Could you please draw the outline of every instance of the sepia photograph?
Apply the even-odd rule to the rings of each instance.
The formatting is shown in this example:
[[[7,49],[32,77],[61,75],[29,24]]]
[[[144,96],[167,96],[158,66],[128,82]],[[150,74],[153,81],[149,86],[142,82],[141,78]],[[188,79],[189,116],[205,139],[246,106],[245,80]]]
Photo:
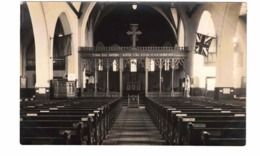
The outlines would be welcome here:
[[[173,1],[129,1],[125,2],[113,1],[20,1],[20,25],[19,100],[19,142],[22,146],[35,145],[55,145],[112,146],[120,145],[133,146],[187,146],[228,146],[243,147],[247,145],[246,125],[247,109],[247,2],[211,2],[193,1],[189,2]]]

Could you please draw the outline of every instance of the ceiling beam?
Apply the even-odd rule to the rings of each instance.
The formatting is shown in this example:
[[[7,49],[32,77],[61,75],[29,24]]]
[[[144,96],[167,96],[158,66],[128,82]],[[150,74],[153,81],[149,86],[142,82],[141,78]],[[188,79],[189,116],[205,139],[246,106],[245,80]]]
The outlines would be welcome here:
[[[72,10],[76,15],[78,18],[79,19],[80,18],[82,14],[81,8],[81,6],[79,11],[77,11],[77,10],[72,3],[73,2],[67,2],[67,3]],[[82,7],[82,4],[81,5]]]

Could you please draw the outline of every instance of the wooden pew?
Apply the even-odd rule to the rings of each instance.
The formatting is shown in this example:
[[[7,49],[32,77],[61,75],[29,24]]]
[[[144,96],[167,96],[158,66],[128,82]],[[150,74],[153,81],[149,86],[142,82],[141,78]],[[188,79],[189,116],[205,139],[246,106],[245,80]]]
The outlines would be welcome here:
[[[214,146],[218,146],[222,145],[229,146],[244,146],[246,143],[246,139],[244,138],[232,138],[228,137],[224,138],[214,137],[214,134],[212,137],[211,134],[207,131],[202,131],[201,136],[201,144],[204,145],[211,146],[209,145]]]
[[[235,114],[244,113],[245,110],[243,109],[229,109],[231,108],[226,109],[222,109],[216,108],[218,109],[213,108],[209,108],[203,107],[198,108],[190,107],[192,108],[183,107],[185,108],[179,107],[174,107],[176,108],[167,107],[169,108],[165,108],[164,113],[163,123],[162,125],[165,130],[165,135],[169,134],[169,130],[171,125],[174,129],[175,127],[176,129],[178,121],[178,117],[190,115],[194,114],[207,115],[216,115],[221,114],[219,115],[225,114],[223,115]]]
[[[241,127],[245,126],[245,107],[229,105],[212,103],[205,102],[201,103],[194,103],[186,99],[185,100],[181,99],[173,100],[171,99],[162,101],[165,103],[162,103],[160,98],[155,99],[157,100],[146,99],[146,109],[148,113],[151,117],[165,139],[167,140],[168,144],[183,144],[183,140],[185,136],[183,136],[186,132],[182,130],[185,124],[177,119],[182,117],[187,116],[186,119],[190,119],[192,117],[196,117],[196,121],[208,119],[215,120],[240,120],[243,124],[238,124],[240,123],[235,121],[229,124],[230,128],[235,127]],[[210,121],[204,121],[208,123],[209,128],[213,123],[210,125]],[[207,136],[205,136],[204,142],[207,142]],[[213,140],[217,140],[215,137]],[[174,114],[178,114],[177,116]],[[231,143],[232,141],[228,142]]]
[[[20,130],[21,144],[27,144],[31,142],[33,145],[36,138],[40,144],[39,140],[51,140],[52,136],[53,137],[59,138],[57,137],[63,138],[64,144],[82,144],[83,140],[83,136],[90,136],[92,123],[91,122],[91,117],[90,113],[89,116],[85,115],[38,115],[36,116],[32,114],[31,115],[27,115],[21,116],[20,126]],[[88,143],[91,144],[90,139],[92,138],[87,138]],[[72,140],[69,138],[73,137],[74,139]],[[48,132],[44,133],[45,129]],[[68,137],[64,137],[65,134]],[[71,132],[70,134],[67,132]]]
[[[83,125],[88,125],[83,127],[86,129],[84,134],[89,137],[86,139],[88,144],[101,144],[100,133],[104,131],[104,130],[99,128],[105,127],[100,125],[100,121],[99,117],[101,112],[97,111],[89,110],[89,112],[81,111],[72,112],[66,111],[60,111],[44,113],[39,113],[35,114],[38,116],[34,116],[35,113],[29,113],[25,115],[27,116],[20,116],[24,119],[26,119],[26,120],[22,122],[26,122],[28,119],[27,115],[29,115],[29,119],[33,122],[30,123],[34,123],[34,126],[44,126],[41,124],[45,123],[42,121],[46,121],[50,123],[44,125],[49,126],[53,126],[51,123],[55,124],[54,120],[57,120],[61,122],[58,125],[62,123],[63,125],[61,126],[64,126],[64,124],[74,125],[76,123],[72,123],[72,121],[83,122],[88,122]]]
[[[158,119],[159,124],[159,128],[161,132],[167,140],[167,138],[169,134],[169,129],[175,129],[177,126],[178,120],[176,119],[180,116],[185,116],[194,114],[207,115],[215,115],[222,114],[226,115],[238,113],[244,113],[244,110],[242,109],[229,109],[231,108],[225,109],[216,108],[198,107],[199,108],[192,106],[194,107],[173,107],[175,108],[170,107],[166,106],[168,107],[164,107],[164,110],[160,113],[164,115],[163,116],[158,118],[162,118],[159,120]]]
[[[188,133],[188,124],[192,124],[191,123],[198,127],[205,128],[226,128],[230,127],[237,128],[245,128],[246,124],[245,123],[245,118],[243,117],[234,117],[220,116],[217,116],[213,117],[203,117],[195,118],[197,117],[189,118],[190,117],[183,118],[179,118],[177,129],[174,131],[175,133],[171,135],[174,136],[174,142],[177,144],[181,145],[187,143]]]
[[[55,121],[63,121],[63,126],[67,126],[71,124],[76,124],[74,123],[66,123],[66,121],[80,121],[84,118],[84,121],[88,121],[87,128],[83,129],[84,134],[87,134],[87,136],[94,136],[87,139],[88,144],[101,144],[106,135],[109,130],[105,128],[110,128],[110,124],[114,122],[109,120],[114,119],[118,115],[121,109],[121,105],[120,104],[121,98],[117,99],[113,99],[109,103],[97,104],[97,102],[89,107],[89,105],[83,102],[73,102],[73,105],[66,105],[66,107],[60,104],[52,105],[54,104],[48,105],[42,105],[39,107],[26,107],[21,110],[21,117],[22,121],[31,120],[35,122],[27,122],[27,126],[33,123],[37,125],[41,124],[45,123],[46,128],[58,129],[57,130],[53,130],[56,135],[58,134],[57,131],[59,129],[56,125],[56,128],[54,127]],[[26,130],[26,123],[22,123],[21,131]],[[30,137],[23,136],[21,139],[27,139],[27,144]],[[52,140],[48,139],[38,136],[37,139],[41,138],[43,140]],[[90,119],[87,113],[94,113]],[[103,105],[102,107],[97,108],[96,107]],[[114,113],[112,115],[106,113]],[[96,108],[94,109],[92,111],[92,108]],[[49,122],[48,124],[45,122]],[[61,143],[61,141],[58,142]]]
[[[195,127],[197,126],[192,123],[188,125],[188,140],[187,144],[190,145],[201,145],[205,144],[204,140],[202,140],[201,135],[201,134],[206,133],[203,131],[205,131],[213,137],[213,136],[217,138],[223,138],[227,140],[229,140],[229,138],[241,138],[241,140],[245,140],[245,136],[246,132],[245,128],[233,128],[227,127],[229,128],[224,127],[218,128],[207,128]],[[218,142],[221,143],[217,145],[226,145],[223,141],[223,143]],[[240,145],[245,145],[245,141],[244,144],[242,141],[243,144]],[[209,141],[208,139],[207,141]]]
[[[20,138],[21,144],[67,144],[81,144],[80,131],[82,130],[78,127],[20,127]]]

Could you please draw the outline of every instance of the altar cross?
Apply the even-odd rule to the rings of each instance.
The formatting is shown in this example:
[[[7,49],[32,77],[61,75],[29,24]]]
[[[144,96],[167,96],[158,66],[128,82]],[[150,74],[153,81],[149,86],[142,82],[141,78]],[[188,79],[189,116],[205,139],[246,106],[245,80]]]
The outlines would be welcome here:
[[[127,34],[128,35],[132,35],[132,47],[135,48],[136,48],[136,41],[138,41],[137,35],[141,35],[142,33],[142,32],[137,30],[138,28],[138,24],[130,24],[130,27],[132,31],[128,31]]]

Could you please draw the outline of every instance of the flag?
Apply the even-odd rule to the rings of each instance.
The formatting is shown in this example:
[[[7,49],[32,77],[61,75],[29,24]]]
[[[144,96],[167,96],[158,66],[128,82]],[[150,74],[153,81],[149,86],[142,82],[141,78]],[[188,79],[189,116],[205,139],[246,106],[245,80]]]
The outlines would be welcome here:
[[[196,40],[195,53],[200,54],[206,56],[208,56],[208,53],[210,45],[212,41],[213,37],[208,36],[203,34],[197,33],[196,38]]]
[[[65,35],[61,37],[55,37],[54,40],[54,50],[53,57],[55,58],[59,58],[71,55],[71,34],[67,35]]]

